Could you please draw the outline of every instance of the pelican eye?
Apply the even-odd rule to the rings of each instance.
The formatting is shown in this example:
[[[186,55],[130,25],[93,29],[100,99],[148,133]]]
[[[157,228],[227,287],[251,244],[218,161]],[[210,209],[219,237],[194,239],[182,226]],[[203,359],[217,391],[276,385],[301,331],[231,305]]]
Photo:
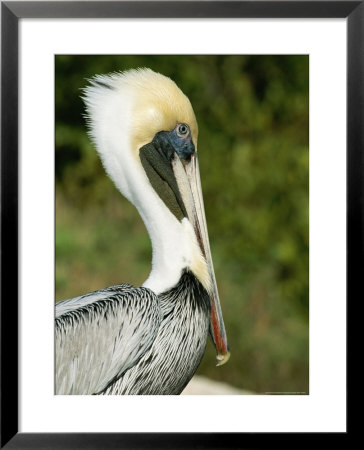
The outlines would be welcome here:
[[[177,135],[178,137],[182,138],[186,137],[189,133],[189,126],[186,124],[182,123],[182,124],[177,125],[176,129]]]

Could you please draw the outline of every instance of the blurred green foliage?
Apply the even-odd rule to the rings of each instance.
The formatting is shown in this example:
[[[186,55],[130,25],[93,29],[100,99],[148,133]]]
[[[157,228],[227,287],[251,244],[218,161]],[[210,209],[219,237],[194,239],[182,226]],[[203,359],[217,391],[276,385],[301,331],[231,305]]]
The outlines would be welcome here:
[[[103,170],[97,154],[87,137],[80,96],[88,78],[96,74],[139,67],[149,67],[172,78],[191,100],[199,125],[199,160],[209,234],[215,269],[232,357],[227,365],[215,368],[214,349],[210,343],[198,373],[259,393],[270,392],[308,392],[308,255],[309,223],[308,80],[308,56],[141,56],[89,56],[63,55],[55,58],[56,70],[56,299],[60,300],[121,282],[139,285],[147,278],[151,263],[151,247],[146,230],[135,208],[122,198]]]

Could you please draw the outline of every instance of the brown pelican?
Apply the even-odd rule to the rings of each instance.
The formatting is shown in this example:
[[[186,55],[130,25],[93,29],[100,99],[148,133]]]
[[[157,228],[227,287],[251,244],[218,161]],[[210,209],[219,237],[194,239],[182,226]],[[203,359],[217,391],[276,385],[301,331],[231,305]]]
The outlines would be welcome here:
[[[142,287],[121,284],[58,303],[56,307],[56,394],[180,394],[195,372],[203,356],[209,331],[216,348],[218,365],[224,364],[229,359],[229,354],[212,262],[205,218],[197,156],[197,122],[189,100],[171,79],[149,69],[139,69],[93,77],[84,93],[90,135],[99,153],[106,171],[122,194],[136,206],[148,230],[153,248],[152,271]]]

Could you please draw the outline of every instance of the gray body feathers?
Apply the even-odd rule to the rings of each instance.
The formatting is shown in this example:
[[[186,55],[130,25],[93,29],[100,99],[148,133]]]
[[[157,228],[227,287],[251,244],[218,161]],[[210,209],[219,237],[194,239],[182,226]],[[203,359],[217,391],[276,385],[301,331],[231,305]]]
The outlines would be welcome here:
[[[177,286],[157,297],[153,292],[145,288],[136,288],[129,285],[119,285],[59,303],[56,307],[56,394],[102,394],[106,395],[135,394],[149,395],[180,394],[196,370],[202,358],[205,349],[209,325],[210,301],[208,294],[195,277],[189,272],[184,272]]]
[[[136,288],[129,285],[119,285],[59,303],[56,307],[55,341],[56,345],[56,394],[96,394],[104,390],[111,381],[121,376],[123,372],[135,364],[151,345],[155,338],[162,319],[158,299],[148,288]]]

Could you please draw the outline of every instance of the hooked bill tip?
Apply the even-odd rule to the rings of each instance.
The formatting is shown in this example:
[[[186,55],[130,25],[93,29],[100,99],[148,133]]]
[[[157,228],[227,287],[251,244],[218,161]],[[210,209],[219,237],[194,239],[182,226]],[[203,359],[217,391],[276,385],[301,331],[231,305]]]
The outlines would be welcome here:
[[[230,356],[230,352],[226,352],[228,353],[224,354],[225,355],[219,354],[216,356],[217,362],[216,366],[220,366],[223,365],[229,360]]]

